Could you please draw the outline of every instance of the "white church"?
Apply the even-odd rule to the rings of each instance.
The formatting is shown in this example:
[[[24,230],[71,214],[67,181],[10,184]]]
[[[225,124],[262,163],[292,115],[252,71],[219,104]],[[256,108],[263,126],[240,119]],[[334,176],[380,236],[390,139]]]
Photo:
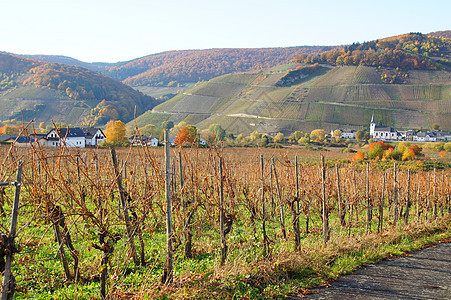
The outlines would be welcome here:
[[[374,120],[374,115],[373,113],[372,118],[370,124],[370,137],[376,140],[397,140],[402,139],[402,136],[395,128],[386,126],[376,126],[376,124]]]

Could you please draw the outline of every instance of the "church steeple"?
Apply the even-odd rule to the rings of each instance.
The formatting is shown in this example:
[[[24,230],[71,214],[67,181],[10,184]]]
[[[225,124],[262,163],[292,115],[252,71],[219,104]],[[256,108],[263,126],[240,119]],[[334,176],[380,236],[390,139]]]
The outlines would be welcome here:
[[[372,117],[370,124],[370,135],[373,139],[374,137],[376,124],[374,118],[374,114],[373,112]]]

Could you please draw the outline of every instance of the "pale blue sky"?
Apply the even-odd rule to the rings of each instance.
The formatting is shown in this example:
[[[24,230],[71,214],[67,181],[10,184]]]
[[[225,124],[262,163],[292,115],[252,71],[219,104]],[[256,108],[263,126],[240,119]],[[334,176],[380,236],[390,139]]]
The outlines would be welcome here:
[[[0,0],[0,50],[20,54],[43,54],[64,55],[90,62],[96,61],[113,62],[122,61],[168,50],[219,48],[238,48],[275,47],[313,45],[333,45],[360,42],[411,32],[428,32],[451,29],[451,0],[425,1],[389,0],[373,1],[337,0],[333,1],[319,0],[276,0],[272,1],[236,0],[215,1],[211,0],[168,0],[164,1],[142,0]]]

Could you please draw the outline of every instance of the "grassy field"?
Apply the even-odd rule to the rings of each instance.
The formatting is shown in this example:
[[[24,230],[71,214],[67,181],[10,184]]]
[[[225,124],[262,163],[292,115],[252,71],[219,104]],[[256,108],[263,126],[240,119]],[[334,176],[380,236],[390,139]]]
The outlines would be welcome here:
[[[20,251],[14,255],[13,272],[17,281],[16,299],[100,299],[101,281],[106,284],[106,295],[111,298],[160,299],[275,299],[305,294],[311,287],[324,284],[363,265],[420,248],[451,236],[451,209],[449,199],[450,169],[438,169],[449,165],[449,158],[430,161],[400,163],[395,175],[392,162],[369,163],[369,206],[365,196],[366,164],[349,160],[352,154],[332,149],[317,151],[296,147],[280,149],[240,148],[215,149],[173,148],[171,152],[171,173],[174,267],[172,283],[162,284],[161,278],[166,265],[166,240],[163,149],[139,147],[119,149],[117,153],[118,169],[122,182],[117,182],[110,151],[106,149],[23,149],[0,146],[3,159],[0,170],[0,182],[9,182],[15,179],[18,159],[24,163],[17,241]],[[7,187],[3,196],[2,234],[8,232],[14,187]],[[229,230],[225,237],[228,248],[226,260],[221,264],[224,242],[221,238],[220,214],[222,209]],[[330,239],[326,241],[323,229],[322,201],[327,201]],[[138,260],[134,260],[127,224],[132,224],[132,237]],[[298,157],[299,186],[297,190],[295,157]],[[223,181],[224,205],[220,203],[221,177]],[[64,242],[61,246],[54,238],[63,232]],[[191,252],[187,253],[187,234],[191,234]],[[410,197],[410,214],[406,214],[406,197]],[[126,194],[126,206],[121,205],[121,192]],[[320,154],[325,156],[325,166],[320,164]],[[337,181],[341,184],[341,195],[337,194]],[[345,224],[339,223],[344,209]],[[432,192],[429,188],[434,180],[437,184]],[[368,224],[368,207],[373,213]],[[130,216],[132,223],[127,223],[125,214]],[[326,186],[324,197],[320,186]],[[69,235],[74,251],[68,245]],[[396,175],[398,187],[393,188]],[[263,160],[263,175],[261,169],[261,156]],[[181,173],[185,183],[181,187]],[[221,160],[223,173],[219,167]]]

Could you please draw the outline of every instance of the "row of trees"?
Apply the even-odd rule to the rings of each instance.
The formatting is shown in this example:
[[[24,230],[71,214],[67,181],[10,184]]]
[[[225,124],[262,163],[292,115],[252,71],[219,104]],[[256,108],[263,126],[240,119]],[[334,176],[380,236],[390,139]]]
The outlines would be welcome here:
[[[120,66],[111,68],[106,72],[109,76],[122,81],[132,86],[148,85],[152,86],[173,85],[177,83],[196,82],[203,80],[207,80],[225,74],[236,72],[244,72],[252,70],[264,69],[282,64],[288,63],[293,57],[301,53],[312,53],[314,54],[331,49],[333,47],[318,47],[302,47],[251,49],[212,49],[200,50],[172,51],[141,58]]]
[[[235,135],[231,133],[227,133],[225,129],[219,124],[211,124],[208,129],[201,131],[194,126],[183,121],[176,125],[169,121],[157,126],[150,124],[138,129],[139,134],[148,135],[159,138],[161,141],[163,137],[162,129],[166,127],[170,124],[170,135],[176,137],[176,145],[193,143],[197,141],[201,138],[205,140],[208,144],[213,145],[219,142],[226,146],[266,146],[295,144],[304,145],[311,143],[323,143],[328,142],[328,135],[324,129],[315,129],[310,132],[295,131],[289,135],[279,132],[274,136],[256,131],[252,132],[248,135],[241,134]],[[360,141],[364,140],[368,141],[370,138],[369,132],[358,130],[356,134],[356,140]],[[334,131],[330,141],[337,143],[344,142],[341,136],[342,132],[339,130]]]
[[[368,150],[366,153],[359,151],[355,154],[354,159],[362,160],[366,158],[365,157],[371,160],[396,160],[401,161],[410,160],[414,160],[415,158],[425,156],[422,152],[423,150],[428,151],[440,152],[440,156],[443,157],[449,152],[451,152],[451,142],[446,143],[442,142],[426,143],[421,146],[404,141],[394,145],[381,141],[373,142],[368,145]]]
[[[327,51],[315,56],[311,54],[307,55],[303,54],[296,56],[294,60],[297,63],[308,63],[306,64],[320,63],[334,65],[353,65],[376,66],[411,69],[437,69],[437,63],[427,58],[430,56],[447,56],[451,45],[451,41],[447,39],[422,35],[423,34],[414,33],[388,39],[373,41],[361,44],[355,43],[340,50],[335,50]]]

